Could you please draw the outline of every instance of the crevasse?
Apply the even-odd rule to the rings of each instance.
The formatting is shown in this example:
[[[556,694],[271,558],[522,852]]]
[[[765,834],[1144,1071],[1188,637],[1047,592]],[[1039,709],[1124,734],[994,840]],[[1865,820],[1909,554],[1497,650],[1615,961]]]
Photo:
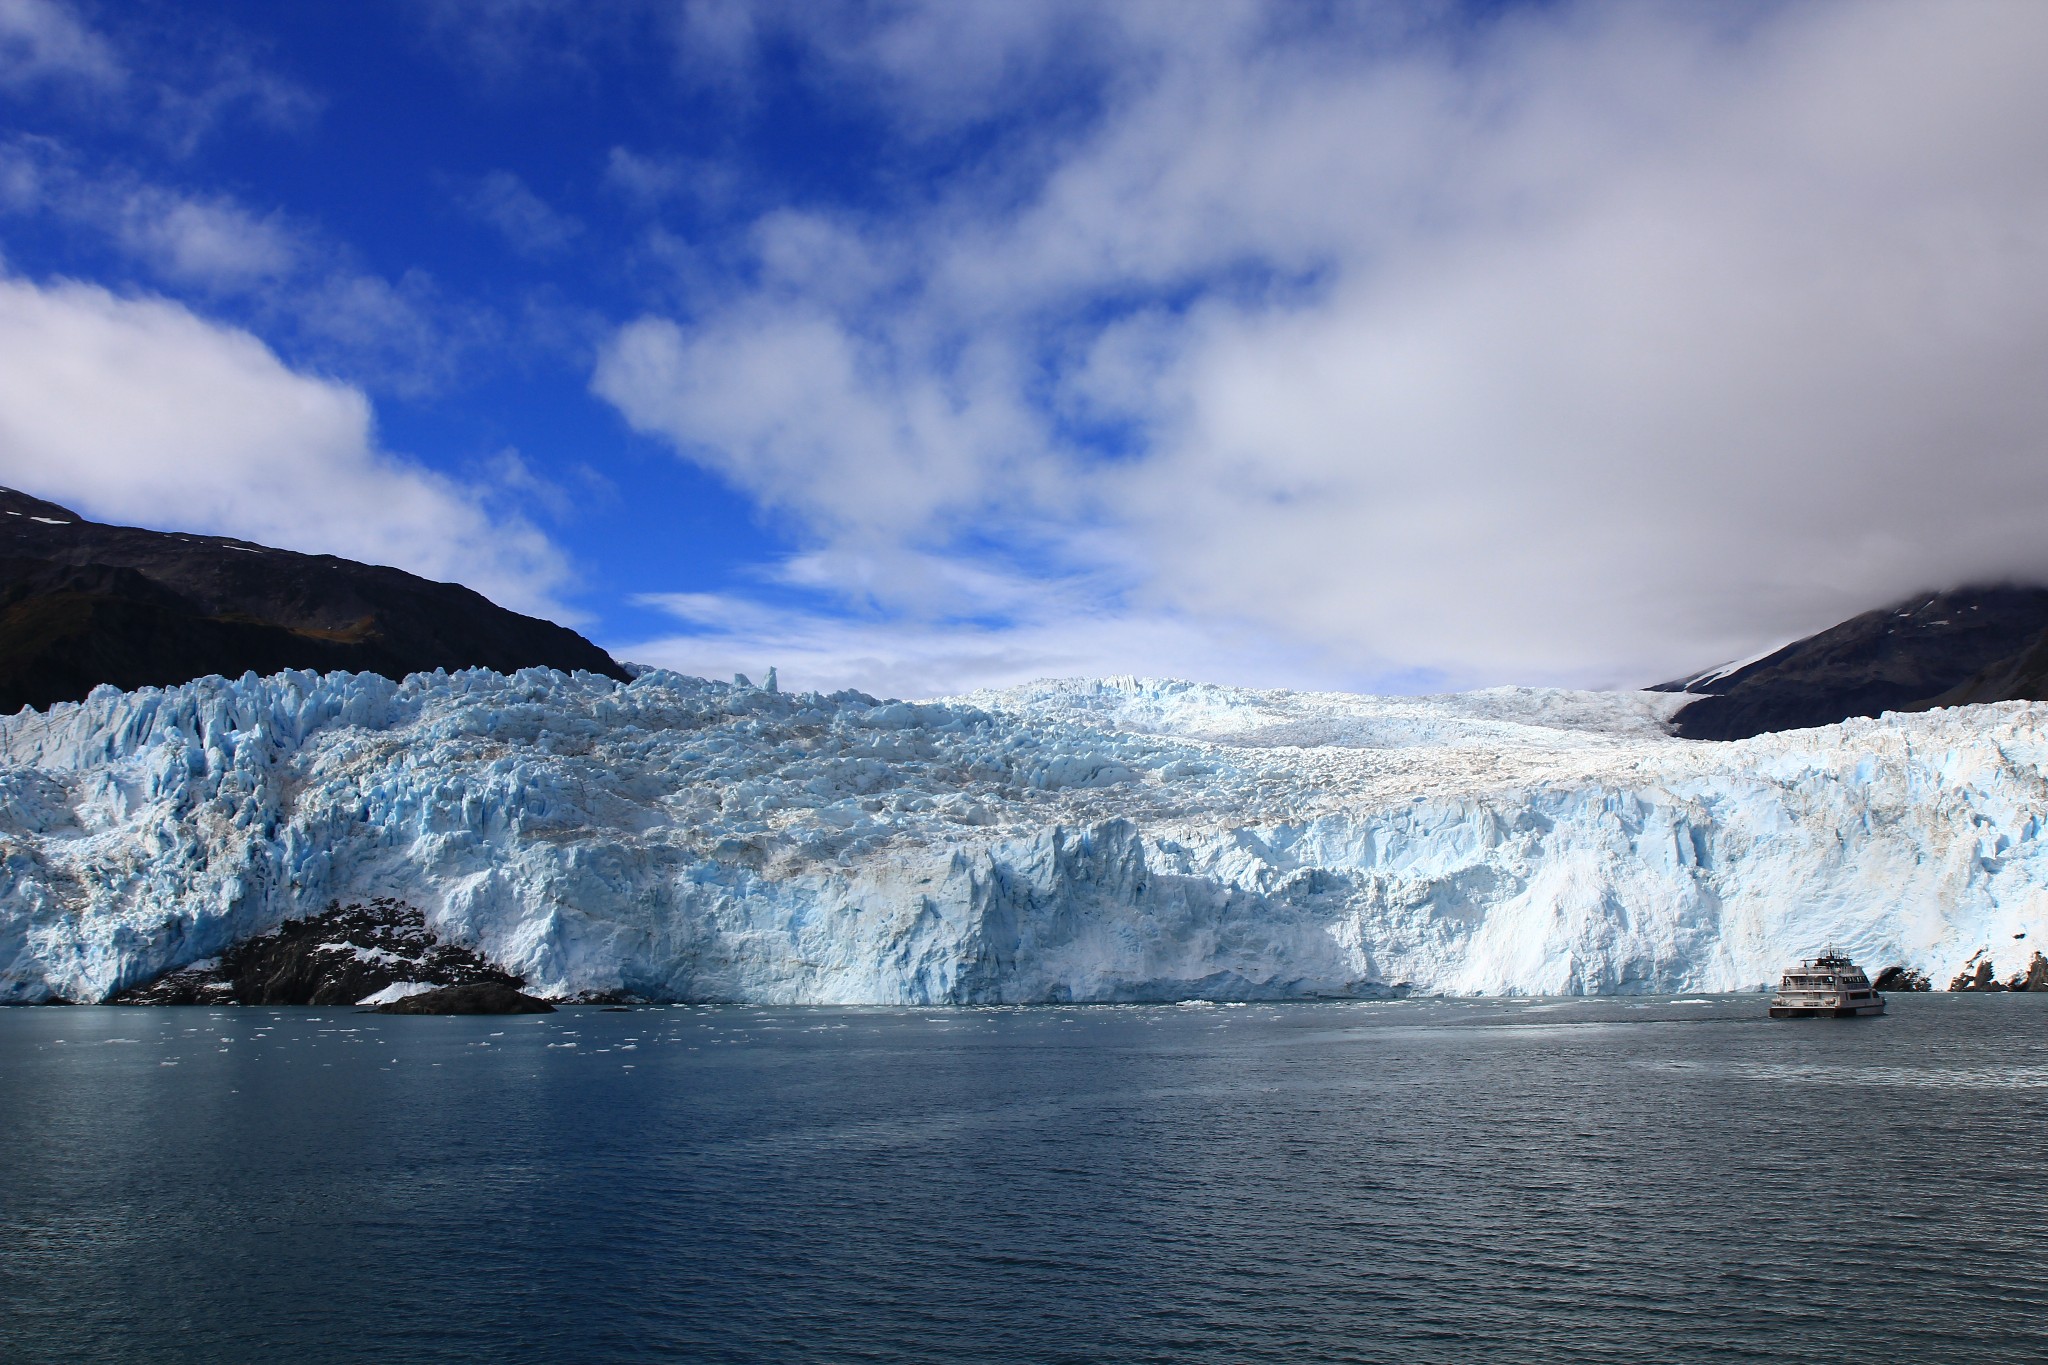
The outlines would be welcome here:
[[[2043,706],[2018,703],[1883,718],[1723,745],[1670,739],[1661,721],[1684,697],[1513,689],[1423,699],[1266,692],[1137,679],[1045,683],[928,704],[766,691],[653,672],[634,682],[533,670],[382,677],[291,673],[118,693],[0,721],[0,1001],[98,999],[334,901],[393,895],[423,908],[436,932],[495,958],[545,994],[622,990],[661,999],[907,1004],[1361,995],[1382,991],[1585,993],[1752,988],[1823,944],[1941,974],[1981,949],[2019,961],[2048,931]]]

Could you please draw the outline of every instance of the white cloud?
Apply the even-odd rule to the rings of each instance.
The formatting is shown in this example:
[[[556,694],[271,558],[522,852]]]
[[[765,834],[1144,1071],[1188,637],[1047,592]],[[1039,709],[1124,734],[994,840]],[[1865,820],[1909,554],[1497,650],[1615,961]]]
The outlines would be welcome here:
[[[301,267],[312,254],[303,232],[288,225],[280,214],[258,215],[227,196],[195,194],[117,170],[83,171],[72,148],[52,138],[19,136],[0,141],[0,211],[18,214],[44,214],[105,236],[111,244],[167,282],[218,292],[265,286]]]
[[[116,221],[118,237],[130,253],[149,262],[158,273],[172,281],[214,288],[243,288],[284,277],[298,267],[302,250],[293,233],[274,215],[260,218],[227,199],[190,197],[154,186],[135,186],[122,198]]]
[[[86,112],[94,123],[136,129],[177,156],[189,155],[230,116],[241,116],[260,126],[285,127],[302,123],[320,107],[318,98],[263,65],[249,45],[233,29],[181,14],[173,40],[152,31],[149,17],[123,13],[102,29],[89,24],[76,7],[53,0],[0,0],[0,91],[44,98],[51,92],[74,95],[70,110]],[[29,117],[48,112],[38,103]],[[146,58],[135,60],[136,51],[146,49]]]
[[[1436,668],[1458,681],[1648,682],[1920,588],[1997,575],[2046,576],[2048,281],[2048,7],[1868,0],[1778,8],[1571,6],[1510,16],[1475,34],[1438,31],[1426,13],[1339,34],[1289,32],[1284,6],[1116,6],[1097,122],[1006,147],[1012,162],[925,207],[846,222],[763,220],[755,284],[685,323],[646,317],[620,330],[594,383],[631,421],[807,525],[820,544],[966,558],[1028,545],[1056,581],[1113,572],[1126,610],[1225,638],[1251,624],[1302,651],[1329,651],[1360,681]],[[1035,31],[978,6],[902,5],[868,31],[818,25],[824,61],[887,74],[876,86],[914,121],[990,117],[986,90],[1042,91],[1070,12],[1047,6]],[[1103,459],[1087,433],[1107,422],[1129,447]]]
[[[653,204],[677,194],[688,181],[688,173],[679,158],[642,155],[622,146],[613,146],[607,155],[605,175],[607,185],[630,199],[647,204]]]
[[[425,271],[409,270],[393,281],[330,261],[328,270],[292,280],[290,288],[260,293],[250,300],[256,312],[278,332],[292,337],[299,351],[321,367],[400,395],[418,396],[454,382],[484,347],[501,339],[502,326],[493,314],[449,300]]]
[[[393,280],[356,269],[352,253],[313,227],[275,210],[261,214],[227,195],[197,193],[117,169],[81,169],[81,158],[66,144],[47,138],[0,139],[0,212],[45,217],[102,239],[142,269],[153,284],[201,296],[210,306],[239,305],[245,320],[286,343],[298,360],[401,394],[415,396],[446,384],[501,330],[492,314],[448,300],[430,276],[413,269]]]
[[[122,298],[94,286],[0,279],[0,481],[70,505],[96,518],[163,528],[229,534],[272,545],[392,565],[438,580],[459,581],[514,609],[562,618],[558,595],[570,577],[564,557],[540,532],[515,517],[493,516],[479,493],[377,446],[369,401],[355,388],[293,372],[253,335],[203,319],[176,303],[154,298]]]
[[[516,253],[538,257],[564,250],[582,230],[582,224],[572,217],[560,213],[538,197],[519,177],[507,171],[494,171],[482,177],[462,198],[467,211],[499,232]]]
[[[69,7],[47,0],[0,0],[0,88],[20,88],[54,78],[78,80],[92,86],[105,87],[121,84],[125,73],[106,42],[79,20]]]
[[[159,58],[151,68],[165,77],[154,85],[137,117],[155,138],[181,157],[190,155],[221,126],[236,118],[267,129],[291,129],[310,123],[325,103],[319,96],[265,67],[258,54],[237,42],[231,34],[212,34],[200,38],[198,52],[167,72],[168,63]]]
[[[1157,612],[1131,613],[1090,594],[1085,586],[1020,579],[973,585],[1010,609],[995,622],[849,609],[838,584],[818,584],[819,592],[791,599],[728,593],[651,594],[639,600],[673,615],[683,627],[675,633],[613,647],[614,657],[719,679],[742,672],[758,683],[773,666],[784,690],[835,690],[849,686],[877,696],[924,699],[1055,676],[1141,675],[1196,678],[1256,686],[1337,687],[1343,676],[1324,658],[1252,632],[1226,632]],[[944,575],[958,567],[941,562],[927,567]]]
[[[643,26],[634,3],[589,4],[574,0],[422,0],[403,9],[438,47],[486,80],[530,90],[539,78],[592,77],[597,53],[634,52]]]
[[[790,511],[841,539],[902,542],[985,498],[991,480],[1014,476],[1020,487],[1049,473],[1041,466],[1013,466],[1013,458],[1042,444],[1002,374],[979,373],[966,358],[952,373],[903,372],[893,346],[866,342],[839,321],[800,305],[744,311],[688,333],[667,320],[645,319],[622,330],[602,356],[593,386],[641,430],[660,433],[773,508]]]
[[[741,182],[738,170],[732,163],[714,159],[642,154],[621,146],[612,146],[607,155],[604,174],[605,185],[624,199],[648,209],[679,198],[701,206],[721,206],[732,198]]]

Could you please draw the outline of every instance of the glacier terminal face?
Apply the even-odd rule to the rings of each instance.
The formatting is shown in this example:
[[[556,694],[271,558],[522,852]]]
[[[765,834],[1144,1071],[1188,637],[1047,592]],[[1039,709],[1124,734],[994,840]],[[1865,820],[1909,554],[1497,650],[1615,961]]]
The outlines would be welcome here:
[[[0,1001],[97,1000],[335,902],[393,896],[422,908],[433,931],[525,976],[530,992],[777,1003],[990,1003],[1365,996],[1397,988],[1453,993],[1623,993],[1756,988],[1796,957],[1836,943],[1873,966],[1898,962],[1941,976],[1981,949],[2019,959],[2048,933],[2043,704],[2012,703],[1879,718],[1719,745],[1672,739],[1664,723],[1684,695],[1508,689],[1427,699],[1258,691],[1136,679],[1043,683],[927,704],[775,692],[648,671],[632,681],[532,670],[384,677],[294,673],[93,695],[84,702],[0,719]]]

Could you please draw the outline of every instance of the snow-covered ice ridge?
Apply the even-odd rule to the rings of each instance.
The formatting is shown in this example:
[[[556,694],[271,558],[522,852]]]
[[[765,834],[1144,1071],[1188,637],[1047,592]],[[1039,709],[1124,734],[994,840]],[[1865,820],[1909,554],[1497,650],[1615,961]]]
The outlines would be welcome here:
[[[434,930],[523,974],[538,994],[620,991],[667,999],[843,1003],[1096,1001],[1366,994],[1401,983],[1429,992],[1619,993],[1756,987],[1825,943],[1943,975],[1982,947],[2016,960],[2048,934],[2044,706],[2015,703],[1882,718],[1722,745],[1671,739],[1662,722],[1686,695],[1508,689],[1427,699],[1265,692],[1131,678],[1043,683],[926,704],[777,692],[650,672],[631,682],[534,670],[383,677],[295,673],[118,693],[0,721],[0,1000],[97,999],[332,902],[394,895],[422,908]]]

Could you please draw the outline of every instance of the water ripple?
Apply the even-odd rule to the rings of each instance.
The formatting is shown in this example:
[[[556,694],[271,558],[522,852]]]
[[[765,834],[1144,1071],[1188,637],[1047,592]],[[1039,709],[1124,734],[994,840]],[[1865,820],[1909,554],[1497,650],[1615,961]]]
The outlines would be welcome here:
[[[393,1018],[315,1011],[17,1010],[0,1013],[0,1360],[15,1361],[527,1360],[630,1361],[1806,1361],[1824,1353],[2011,1362],[2048,1357],[2048,1263],[2030,1212],[2047,1173],[2035,1093],[2048,1084],[2047,1000],[1908,997],[1885,1020],[1771,1025],[1750,996],[1626,1002],[1423,1001],[1350,1005],[958,1011],[675,1009],[509,1021]]]

